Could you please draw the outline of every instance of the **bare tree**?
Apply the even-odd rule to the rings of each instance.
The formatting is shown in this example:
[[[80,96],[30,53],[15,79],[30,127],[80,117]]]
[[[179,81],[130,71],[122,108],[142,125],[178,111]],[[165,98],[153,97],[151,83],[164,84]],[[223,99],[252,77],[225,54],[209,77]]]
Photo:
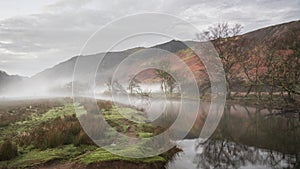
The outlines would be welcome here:
[[[289,102],[295,100],[295,95],[300,95],[300,39],[296,37],[299,33],[296,32],[300,30],[290,30],[287,35],[285,41],[281,41],[279,44],[274,41],[270,42],[271,43],[266,53],[267,62],[266,66],[268,67],[267,77],[265,81],[266,84],[271,87],[272,91],[275,90],[282,92],[281,93],[283,97],[285,92],[287,95],[287,101]],[[275,48],[279,48],[276,51]],[[272,94],[271,96],[273,96],[273,92]]]
[[[296,95],[300,95],[300,44],[300,38],[295,38],[297,39],[293,40],[291,45],[287,49],[286,54],[281,54],[282,62],[283,65],[281,66],[279,71],[282,72],[281,79],[279,84],[282,90],[284,90],[288,95],[288,100],[290,101],[294,101],[294,96]],[[296,30],[292,31],[290,31],[290,36],[288,37],[294,38],[292,37],[297,37]]]
[[[120,83],[116,80],[114,80],[112,84],[112,92],[120,94],[127,94],[127,91],[126,90],[121,83]]]
[[[117,93],[127,93],[126,89],[124,88],[122,84],[120,84],[117,80],[113,80],[112,77],[109,77],[105,83],[107,87],[107,91],[110,93],[114,92]]]
[[[128,88],[130,92],[130,94],[134,94],[132,93],[139,91],[140,87],[140,83],[141,83],[136,77],[132,77],[134,78],[130,79]]]
[[[236,76],[239,71],[236,69],[240,69],[238,62],[240,61],[238,56],[239,54],[239,46],[233,41],[230,43],[224,43],[236,36],[241,32],[242,28],[243,27],[239,24],[238,24],[231,26],[227,23],[220,23],[212,27],[209,27],[208,31],[205,32],[201,35],[197,35],[199,40],[200,36],[201,36],[209,40],[211,40],[215,47],[223,64],[223,67],[225,72],[225,76],[227,83],[227,97],[230,98],[231,96],[231,85],[233,81],[237,79],[237,76]]]
[[[246,76],[247,80],[247,83],[249,87],[245,97],[247,97],[250,92],[251,92],[254,88],[258,99],[261,99],[261,95],[262,89],[265,84],[264,81],[266,72],[264,69],[266,65],[266,60],[263,54],[264,48],[259,46],[258,46],[254,49],[250,51],[252,52],[248,53],[245,53],[243,58],[245,60],[240,62],[243,72]]]
[[[107,87],[108,92],[111,93],[112,89],[112,77],[109,77],[105,83]]]
[[[162,69],[156,69],[155,71],[156,77],[161,79],[161,87],[162,91],[166,94],[172,94],[177,85],[176,82],[176,80],[166,71],[170,70],[170,66],[167,62],[163,62],[161,66],[162,66]]]

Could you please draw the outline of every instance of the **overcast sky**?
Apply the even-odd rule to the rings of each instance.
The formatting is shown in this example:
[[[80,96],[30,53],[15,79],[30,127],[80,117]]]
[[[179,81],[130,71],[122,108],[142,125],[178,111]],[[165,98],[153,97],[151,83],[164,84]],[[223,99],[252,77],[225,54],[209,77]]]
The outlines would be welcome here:
[[[300,0],[255,0],[251,1],[233,0],[155,0],[148,1],[138,0],[53,0],[8,0],[0,0],[0,70],[4,70],[10,74],[17,74],[25,76],[31,76],[45,69],[53,66],[78,54],[81,48],[90,35],[102,26],[120,17],[132,14],[147,12],[161,12],[174,15],[186,20],[194,24],[201,30],[205,30],[210,26],[219,22],[227,22],[231,24],[239,23],[244,27],[243,32],[248,32],[259,28],[300,19]],[[147,46],[154,44],[144,44]]]

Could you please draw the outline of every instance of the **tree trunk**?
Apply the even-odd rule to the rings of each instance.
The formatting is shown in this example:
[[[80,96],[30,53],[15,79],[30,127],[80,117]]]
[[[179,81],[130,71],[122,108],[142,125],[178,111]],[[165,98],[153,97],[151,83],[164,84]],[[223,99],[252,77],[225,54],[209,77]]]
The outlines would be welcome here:
[[[245,96],[246,98],[248,96],[252,89],[253,85],[251,84]]]
[[[232,98],[231,95],[230,83],[227,81],[226,85],[227,89],[227,99],[231,99]]]

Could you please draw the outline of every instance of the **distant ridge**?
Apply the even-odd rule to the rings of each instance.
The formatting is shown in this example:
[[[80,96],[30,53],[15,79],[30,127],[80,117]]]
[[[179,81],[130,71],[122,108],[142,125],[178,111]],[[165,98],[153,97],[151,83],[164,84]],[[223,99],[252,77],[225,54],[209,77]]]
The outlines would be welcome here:
[[[9,89],[11,86],[17,83],[19,83],[26,79],[26,77],[24,77],[17,75],[10,75],[8,74],[4,71],[0,70],[0,92],[2,92]]]
[[[251,55],[258,46],[261,47],[268,46],[271,42],[275,42],[275,44],[280,44],[273,50],[279,50],[287,47],[290,45],[290,41],[296,38],[300,38],[300,34],[292,37],[289,35],[289,31],[295,29],[300,31],[300,20],[271,26],[254,31],[243,34],[236,37],[230,38],[224,43],[229,44],[235,44],[243,49],[243,52]],[[26,80],[26,85],[30,86],[30,84],[39,84],[39,87],[48,86],[55,88],[69,84],[72,80],[75,63],[78,56],[75,56],[64,62],[60,63],[37,74]],[[106,58],[102,65],[99,66],[103,69],[101,71],[97,72],[96,81],[106,79],[110,71],[119,64],[121,60],[138,50],[142,49],[144,48],[133,48],[128,50],[116,52],[111,52],[107,53]],[[80,73],[79,77],[91,78],[95,77],[92,71],[98,66],[98,61],[104,57],[104,53],[97,53],[99,54],[90,55],[82,57],[82,65],[78,65],[86,68]],[[187,53],[184,52],[187,47],[184,42],[176,40],[171,40],[171,41],[151,47],[152,48],[157,48],[165,50],[174,53],[179,54],[183,59]],[[202,75],[198,72],[203,69],[203,66],[195,64],[197,62],[197,58],[193,57],[188,57],[185,61],[192,71],[200,76]],[[22,79],[21,77],[15,76],[8,76],[2,72],[0,76],[4,79],[10,79],[12,80],[1,80],[2,84],[13,80],[12,79]],[[202,42],[190,42],[196,44]]]

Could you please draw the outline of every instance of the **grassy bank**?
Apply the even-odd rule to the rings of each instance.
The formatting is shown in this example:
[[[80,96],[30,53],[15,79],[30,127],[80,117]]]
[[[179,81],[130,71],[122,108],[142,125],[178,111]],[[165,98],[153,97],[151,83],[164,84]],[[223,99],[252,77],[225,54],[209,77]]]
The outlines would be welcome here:
[[[13,119],[6,124],[0,127],[0,168],[52,168],[56,167],[67,168],[102,168],[124,166],[121,168],[140,168],[142,165],[145,168],[164,168],[164,166],[170,158],[180,150],[175,148],[164,154],[148,158],[143,158],[137,159],[118,156],[98,147],[84,132],[75,114],[74,107],[70,100],[64,99],[57,102],[41,101],[36,104],[35,101],[27,101],[15,106],[11,103],[2,104],[1,111],[1,118],[6,119]],[[125,134],[131,137],[142,138],[149,137],[157,133],[158,129],[150,124],[142,124],[128,120],[118,112],[122,112],[124,116],[133,117],[137,121],[141,121],[145,120],[143,113],[131,108],[114,106],[109,102],[98,101],[98,106],[102,111],[106,121],[116,130]],[[89,118],[89,105],[74,104],[77,108],[83,111],[79,115],[85,118]],[[126,147],[121,151],[128,151],[128,153],[141,153],[137,152],[139,144],[132,147]],[[25,112],[20,119],[18,111],[24,109]],[[102,132],[109,136],[109,130]],[[8,153],[14,155],[5,157]],[[9,143],[11,147],[8,147],[5,143]],[[107,139],[108,144],[112,141]]]

